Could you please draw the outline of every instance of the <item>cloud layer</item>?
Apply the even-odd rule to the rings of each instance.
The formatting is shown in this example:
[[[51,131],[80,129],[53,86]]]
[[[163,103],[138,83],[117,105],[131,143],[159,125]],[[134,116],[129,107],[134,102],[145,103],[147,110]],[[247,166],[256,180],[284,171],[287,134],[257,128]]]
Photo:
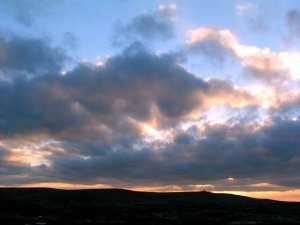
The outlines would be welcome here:
[[[132,36],[133,43],[126,38],[122,40],[127,44],[120,52],[99,63],[79,62],[72,68],[65,69],[68,57],[62,48],[51,46],[45,39],[31,38],[12,34],[8,36],[0,34],[0,181],[3,186],[16,185],[35,185],[41,183],[62,183],[86,185],[99,185],[130,188],[145,187],[162,190],[168,188],[176,190],[195,190],[205,188],[216,190],[256,191],[277,190],[284,191],[300,188],[299,166],[300,152],[300,143],[297,137],[300,132],[299,106],[300,100],[299,84],[300,74],[298,67],[300,60],[299,52],[280,51],[243,44],[231,30],[208,27],[199,27],[190,31],[187,39],[180,50],[160,53],[147,49],[141,40],[168,39],[174,36],[173,18],[176,6],[161,6],[153,13],[144,13],[135,17],[119,31]],[[249,79],[247,85],[238,85],[235,81],[218,78],[202,78],[200,74],[187,70],[187,60],[198,55],[207,58],[211,64],[227,64],[229,58],[238,65],[237,76]],[[296,17],[295,12],[289,12],[286,18],[292,29]]]

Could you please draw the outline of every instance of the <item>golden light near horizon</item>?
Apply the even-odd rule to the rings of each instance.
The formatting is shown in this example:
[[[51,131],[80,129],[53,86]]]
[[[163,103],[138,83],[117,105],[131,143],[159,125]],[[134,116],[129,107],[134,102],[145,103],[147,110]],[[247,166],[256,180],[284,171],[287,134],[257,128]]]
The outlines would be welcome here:
[[[17,186],[17,187],[22,188],[46,188],[63,189],[69,190],[88,189],[104,189],[113,188],[109,185],[101,184],[81,184],[54,182],[47,182],[43,183],[39,183],[27,184]]]
[[[298,189],[294,190],[286,191],[248,191],[218,191],[215,193],[229,193],[237,195],[245,196],[250,197],[262,199],[271,199],[281,201],[295,202],[299,202],[300,200],[300,190]]]
[[[300,189],[277,191],[241,191],[223,190],[225,191],[214,190],[214,186],[210,184],[202,184],[196,185],[188,185],[187,188],[183,188],[177,185],[157,186],[141,186],[124,188],[128,190],[147,192],[167,193],[172,192],[197,192],[205,190],[214,193],[224,193],[245,196],[254,198],[265,199],[271,199],[280,201],[284,201],[293,202],[300,201]],[[110,189],[115,187],[109,185],[103,184],[77,184],[53,182],[49,182],[45,183],[38,183],[23,185],[19,185],[15,187],[25,188],[34,187],[38,188],[42,187],[47,188],[64,189],[68,190],[91,189]],[[5,187],[7,186],[0,185],[0,187]],[[265,183],[261,186],[267,186]]]

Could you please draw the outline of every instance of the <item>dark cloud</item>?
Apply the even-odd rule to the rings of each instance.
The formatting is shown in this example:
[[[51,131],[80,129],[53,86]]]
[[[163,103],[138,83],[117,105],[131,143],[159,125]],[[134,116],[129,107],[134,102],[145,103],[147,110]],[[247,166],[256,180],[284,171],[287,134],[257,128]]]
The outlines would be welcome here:
[[[15,142],[19,139],[24,139],[30,142],[53,139],[59,143],[37,147],[35,151],[49,153],[46,159],[50,163],[37,168],[24,163],[19,170],[14,163],[6,161],[3,165],[3,170],[19,173],[23,170],[30,177],[27,182],[58,181],[76,182],[80,178],[83,182],[92,183],[107,179],[117,184],[117,180],[126,183],[150,180],[165,181],[171,183],[181,177],[185,181],[207,179],[214,173],[209,171],[206,175],[196,172],[207,167],[208,162],[197,161],[197,154],[195,149],[200,148],[198,142],[193,135],[197,133],[197,129],[177,135],[173,144],[166,146],[162,143],[157,146],[163,153],[154,152],[153,142],[148,143],[144,138],[144,132],[140,124],[155,120],[159,129],[176,127],[181,120],[185,120],[191,112],[206,106],[207,99],[221,95],[238,93],[230,82],[216,80],[204,81],[188,72],[179,64],[183,57],[177,53],[163,54],[159,55],[150,53],[144,46],[138,43],[134,43],[128,47],[119,55],[109,58],[104,65],[98,66],[86,63],[80,64],[63,76],[59,72],[31,77],[15,78],[8,81],[0,80],[0,137],[7,142]],[[185,151],[195,157],[186,158]],[[18,183],[22,181],[16,180],[9,181]],[[14,70],[21,70],[21,66]],[[9,66],[11,70],[16,67]],[[250,96],[242,96],[246,99]]]
[[[200,79],[196,78],[181,67],[177,63],[180,58],[177,54],[168,54],[159,56],[150,54],[139,44],[134,44],[124,50],[123,54],[109,59],[105,66],[99,67],[87,64],[80,64],[72,71],[63,76],[58,73],[54,75],[46,75],[29,79],[17,79],[12,82],[1,81],[0,85],[2,94],[0,99],[1,109],[1,122],[0,131],[1,135],[11,135],[19,133],[43,132],[57,135],[64,134],[72,134],[71,130],[78,130],[74,133],[88,132],[87,130],[100,129],[95,127],[101,125],[116,128],[120,132],[134,126],[131,120],[144,121],[153,118],[153,107],[157,107],[162,116],[171,120],[182,117],[201,105],[201,99],[196,95],[209,89],[209,85]]]
[[[133,18],[128,24],[124,24],[121,22],[118,23],[115,28],[115,33],[113,39],[113,44],[119,45],[130,40],[140,39],[147,40],[159,39],[164,40],[172,39],[175,35],[173,20],[174,13],[175,9],[170,6],[165,6],[151,13],[145,12]]]
[[[184,132],[179,130],[172,142],[161,147],[159,151],[154,151],[151,146],[145,146],[137,150],[134,145],[138,144],[142,145],[142,142],[120,142],[116,145],[103,146],[99,140],[91,141],[65,142],[64,147],[67,152],[53,151],[52,156],[48,158],[52,163],[51,167],[45,166],[34,169],[28,173],[32,178],[34,182],[46,180],[50,181],[75,183],[79,181],[86,184],[105,183],[114,184],[118,186],[127,185],[131,186],[142,185],[170,185],[175,184],[181,186],[186,190],[185,185],[194,184],[212,184],[215,190],[246,190],[250,191],[285,190],[299,187],[298,177],[299,165],[299,141],[296,137],[300,130],[300,121],[290,121],[278,119],[274,119],[272,124],[258,130],[240,123],[234,126],[205,124],[205,131],[201,133],[202,138],[199,138],[199,131],[195,126]],[[260,182],[270,184],[269,186],[259,186]],[[17,170],[17,173],[25,170]],[[234,178],[232,181],[227,178]]]
[[[238,189],[242,186],[256,191],[259,187],[250,185],[264,182],[289,188],[298,187],[299,155],[300,143],[297,135],[300,131],[300,121],[274,115],[264,126],[252,119],[258,117],[257,105],[252,102],[252,96],[245,90],[236,88],[234,84],[228,81],[213,79],[205,81],[184,69],[180,64],[184,58],[179,53],[153,54],[139,43],[133,43],[119,54],[110,58],[101,66],[84,63],[79,64],[64,75],[59,74],[58,69],[47,69],[55,72],[29,77],[19,77],[0,81],[0,131],[1,147],[0,151],[1,173],[5,175],[0,181],[10,185],[40,182],[62,182],[94,184],[101,183],[118,186],[153,185],[179,185],[183,187],[190,184],[205,183],[213,184],[217,188],[225,187],[224,180],[234,178],[227,187]],[[212,105],[224,105],[229,108],[238,108],[239,112],[223,123],[210,123],[201,113]],[[19,164],[9,158],[14,154],[13,148],[27,146],[17,140],[25,140],[32,145],[32,151],[43,155],[45,161],[32,165],[20,156]],[[10,61],[2,61],[2,69],[15,71],[38,72],[40,64],[57,66],[51,59],[46,57],[30,67],[10,65]],[[142,125],[154,122],[156,130],[148,135]],[[184,121],[194,124],[188,129],[182,130],[181,125]],[[249,101],[246,107],[239,108],[238,101]],[[46,48],[47,52],[52,54],[53,48]],[[288,103],[281,108],[289,108]],[[56,143],[46,143],[53,139]],[[13,141],[15,146],[10,145]]]
[[[65,152],[51,150],[53,154],[48,159],[52,162],[52,166],[45,166],[26,171],[31,179],[22,182],[33,182],[50,181],[75,183],[79,181],[86,184],[105,183],[113,184],[117,186],[128,185],[170,185],[175,184],[183,187],[190,184],[213,184],[216,190],[246,190],[250,191],[285,190],[293,188],[299,188],[298,176],[299,166],[299,147],[300,143],[297,136],[300,130],[300,121],[289,121],[275,118],[271,124],[258,130],[250,125],[239,124],[232,126],[224,125],[215,125],[205,124],[205,132],[201,132],[195,126],[184,132],[179,130],[172,142],[161,147],[159,151],[154,151],[151,146],[143,146],[138,140],[127,142],[119,142],[115,145],[104,146],[100,140],[90,141],[64,142]],[[1,164],[3,168],[10,168],[10,173],[24,173],[24,168],[13,167],[9,164]],[[254,184],[269,183],[270,186],[261,186]],[[137,144],[141,145],[140,150],[135,149]],[[228,181],[230,177],[235,179]]]
[[[88,159],[70,152],[65,155],[55,155],[51,158],[53,165],[48,168],[43,168],[50,174],[56,174],[56,180],[74,182],[78,179],[84,183],[96,183],[108,179],[113,183],[119,184],[144,185],[173,185],[204,184],[211,183],[218,189],[238,190],[244,188],[243,190],[273,190],[276,185],[280,186],[284,189],[299,187],[298,177],[300,152],[299,147],[300,143],[296,136],[300,130],[300,121],[274,120],[272,124],[258,130],[253,129],[253,127],[240,124],[234,126],[222,125],[206,125],[205,132],[201,133],[202,138],[198,138],[200,130],[193,128],[185,132],[179,131],[172,142],[162,147],[157,151],[147,147],[136,150],[133,144],[120,144],[112,150],[95,155],[91,154]],[[269,183],[270,187],[263,186],[259,187],[254,184]],[[88,151],[89,145],[79,147]],[[230,180],[227,178],[235,178]]]
[[[55,49],[48,44],[46,39],[38,39],[23,37],[13,35],[9,35],[5,37],[4,36],[0,37],[0,68],[4,76],[9,76],[18,74],[27,73],[31,75],[38,75],[49,72],[51,73],[60,70],[67,57],[62,49],[57,47]]]
[[[10,156],[10,154],[9,150],[8,150],[4,148],[0,148],[0,161],[3,161],[9,154]]]
[[[79,65],[63,76],[59,73],[49,74],[31,78],[15,79],[11,81],[0,81],[0,137],[8,137],[18,135],[32,135],[43,133],[56,138],[77,138],[81,135],[89,137],[96,136],[100,134],[109,137],[111,143],[114,138],[133,138],[141,135],[140,123],[156,120],[158,127],[171,126],[175,125],[195,110],[199,110],[210,106],[210,99],[214,98],[215,104],[224,104],[235,107],[231,102],[249,101],[251,105],[251,95],[236,89],[233,84],[227,81],[217,80],[204,81],[190,73],[180,66],[182,55],[175,53],[158,55],[150,53],[139,43],[134,43],[124,50],[122,54],[111,58],[102,66],[97,66],[85,63]]]
[[[32,170],[28,164],[24,164],[19,162],[9,160],[10,157],[14,157],[14,154],[8,149],[0,147],[0,174],[1,174],[0,178],[0,182],[1,184],[10,185],[16,185],[15,181],[10,182],[9,180],[14,176],[19,176],[28,175],[29,177],[33,176],[32,171]]]

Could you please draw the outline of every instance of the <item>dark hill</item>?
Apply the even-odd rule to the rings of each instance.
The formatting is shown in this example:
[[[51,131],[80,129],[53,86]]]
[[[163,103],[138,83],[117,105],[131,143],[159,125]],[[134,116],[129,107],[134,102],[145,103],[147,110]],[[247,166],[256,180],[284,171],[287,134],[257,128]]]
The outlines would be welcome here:
[[[0,188],[0,224],[10,225],[21,224],[35,224],[39,223],[54,224],[132,224],[206,224],[300,224],[300,203],[284,202],[269,200],[258,199],[228,194],[218,194],[207,192],[156,193],[140,192],[118,189],[63,190],[44,188]]]

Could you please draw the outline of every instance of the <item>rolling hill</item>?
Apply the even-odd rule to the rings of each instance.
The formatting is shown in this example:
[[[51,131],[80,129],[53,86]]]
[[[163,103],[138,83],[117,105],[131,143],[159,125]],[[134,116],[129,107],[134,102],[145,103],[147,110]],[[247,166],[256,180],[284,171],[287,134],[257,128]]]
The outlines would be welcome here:
[[[294,202],[283,202],[271,200],[257,199],[235,195],[227,194],[219,194],[208,192],[193,192],[161,193],[139,192],[117,189],[66,190],[43,188],[0,188],[0,224],[7,225],[32,224],[48,225],[73,224],[174,224],[182,224],[186,225],[191,224],[300,224],[300,203]]]

